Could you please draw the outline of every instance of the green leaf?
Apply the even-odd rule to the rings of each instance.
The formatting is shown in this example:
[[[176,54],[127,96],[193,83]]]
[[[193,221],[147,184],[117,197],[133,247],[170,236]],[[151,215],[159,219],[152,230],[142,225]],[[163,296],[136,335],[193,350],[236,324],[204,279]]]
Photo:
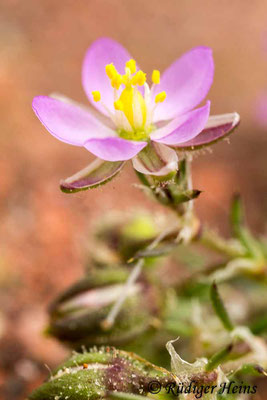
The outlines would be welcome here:
[[[138,172],[138,171],[134,169],[135,172],[137,176],[143,185],[147,187],[150,187],[150,184],[146,176],[147,175],[142,174],[144,173]]]
[[[263,376],[261,375],[267,376],[267,372],[264,369],[264,368],[259,365],[255,364],[243,364],[240,369],[237,370],[235,375],[242,375],[259,376]]]
[[[240,233],[240,230],[244,223],[244,211],[242,205],[241,198],[239,194],[237,194],[233,197],[232,201],[230,213],[230,220],[234,236],[239,237]]]
[[[82,170],[70,177],[60,182],[60,189],[65,193],[72,193],[97,187],[106,183],[116,176],[121,170],[125,163],[124,161],[112,162],[96,159],[88,166]]]
[[[251,332],[255,335],[259,335],[265,332],[267,332],[267,314],[265,315],[260,315],[257,320],[252,323],[250,327]]]
[[[173,249],[177,247],[177,243],[171,243],[167,245],[158,246],[157,248],[153,249],[147,249],[141,250],[136,253],[133,258],[135,260],[140,258],[144,258],[157,257],[163,256],[170,253]]]
[[[209,360],[206,366],[206,371],[211,371],[221,364],[221,363],[225,361],[230,353],[233,347],[233,345],[231,344],[229,345],[213,355]]]
[[[232,202],[230,216],[230,220],[234,236],[239,239],[241,243],[246,249],[249,256],[257,258],[262,258],[262,253],[261,246],[255,238],[252,235],[248,228],[247,228],[245,224],[245,220],[244,211],[242,203],[241,198],[237,193],[233,198]]]
[[[179,186],[184,188],[185,190],[187,187],[187,165],[186,158],[184,158],[180,161],[179,162],[179,169],[175,178],[176,182],[180,185]]]
[[[216,283],[214,282],[211,286],[210,292],[210,296],[214,310],[218,317],[221,321],[226,330],[231,331],[234,329],[234,325],[232,323],[223,303],[223,302],[219,294]]]

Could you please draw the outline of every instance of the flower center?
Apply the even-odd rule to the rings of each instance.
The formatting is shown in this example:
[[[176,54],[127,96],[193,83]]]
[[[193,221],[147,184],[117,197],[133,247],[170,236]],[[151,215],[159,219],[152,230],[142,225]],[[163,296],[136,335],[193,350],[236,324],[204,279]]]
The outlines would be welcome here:
[[[150,89],[146,81],[146,74],[140,70],[136,70],[136,61],[132,59],[125,63],[125,75],[119,74],[113,63],[106,65],[105,69],[111,85],[114,90],[114,111],[107,110],[116,126],[117,130],[119,136],[130,140],[145,140],[149,138],[149,133],[154,129],[153,120],[153,113],[158,103],[163,102],[166,98],[166,93],[163,91],[153,97],[154,86],[160,83],[160,71],[154,70],[152,74],[152,87]],[[92,91],[94,101],[101,101],[101,95],[99,91]]]

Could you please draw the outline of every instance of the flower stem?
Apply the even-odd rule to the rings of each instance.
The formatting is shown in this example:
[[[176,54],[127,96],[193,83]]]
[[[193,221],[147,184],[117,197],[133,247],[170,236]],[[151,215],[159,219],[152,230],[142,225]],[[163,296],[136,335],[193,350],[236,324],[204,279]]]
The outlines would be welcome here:
[[[111,310],[106,319],[102,321],[102,325],[103,329],[110,329],[113,325],[118,314],[126,298],[130,288],[136,281],[141,273],[144,262],[144,258],[140,258],[137,262],[135,266],[130,274],[126,283],[122,290],[120,295]],[[170,229],[167,229],[159,234],[151,244],[147,248],[147,250],[152,250],[170,233]]]

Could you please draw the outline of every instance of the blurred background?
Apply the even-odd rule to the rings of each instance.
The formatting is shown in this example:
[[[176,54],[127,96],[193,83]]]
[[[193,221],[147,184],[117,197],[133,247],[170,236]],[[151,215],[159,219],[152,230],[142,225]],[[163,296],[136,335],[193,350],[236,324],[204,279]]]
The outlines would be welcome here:
[[[52,0],[0,0],[0,169],[1,173],[0,194],[0,388],[0,395],[5,399],[21,399],[47,375],[44,363],[52,368],[69,353],[56,342],[41,335],[46,323],[46,308],[53,296],[81,275],[90,237],[90,229],[98,217],[111,210],[126,210],[148,206],[157,212],[161,206],[152,203],[132,185],[137,181],[130,163],[117,178],[103,188],[73,195],[67,195],[60,192],[58,185],[60,179],[71,175],[88,164],[94,158],[84,149],[66,145],[51,137],[37,119],[31,109],[32,98],[39,94],[46,95],[56,91],[86,104],[87,100],[81,85],[81,65],[87,48],[96,38],[109,36],[125,45],[147,74],[154,68],[163,70],[182,53],[195,46],[203,45],[213,47],[215,63],[214,83],[208,97],[212,103],[212,115],[236,111],[241,114],[241,125],[230,138],[230,144],[222,142],[214,146],[212,150],[196,157],[193,168],[194,187],[204,191],[196,203],[200,218],[219,228],[223,234],[228,235],[228,208],[233,192],[241,192],[245,201],[249,222],[255,232],[266,233],[267,144],[267,2],[263,0],[201,0],[152,0],[66,0],[59,2]]]

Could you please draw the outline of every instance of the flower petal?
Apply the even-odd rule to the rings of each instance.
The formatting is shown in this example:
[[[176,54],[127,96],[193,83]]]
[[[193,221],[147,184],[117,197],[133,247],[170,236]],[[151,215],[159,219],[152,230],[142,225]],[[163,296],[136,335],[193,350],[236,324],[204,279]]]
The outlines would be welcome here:
[[[135,141],[126,140],[118,137],[110,137],[102,139],[89,139],[84,145],[85,148],[98,157],[104,160],[109,161],[121,161],[128,160],[135,156],[139,152],[147,145],[147,142]]]
[[[201,148],[212,144],[227,137],[239,124],[240,120],[240,117],[238,113],[230,113],[228,114],[216,115],[209,118],[207,123],[203,131],[193,139],[181,144],[177,146],[180,149],[193,150]]]
[[[125,63],[132,58],[131,56],[125,48],[117,42],[109,38],[100,38],[93,43],[89,48],[86,53],[82,69],[82,80],[83,86],[89,100],[98,110],[106,115],[109,115],[101,103],[105,104],[109,109],[113,109],[114,95],[114,91],[110,84],[110,81],[105,72],[105,66],[108,64],[113,63],[119,73],[124,73]],[[93,100],[92,91],[96,91],[94,90],[100,91],[101,97],[101,102],[96,102]]]
[[[189,112],[183,115],[176,118],[164,127],[157,130],[152,134],[150,136],[151,140],[161,143],[169,145],[177,145],[192,139],[200,133],[204,128],[207,122],[209,116],[210,110],[210,102],[208,101],[205,106]]]
[[[163,74],[160,83],[156,88],[155,93],[166,91],[167,97],[165,101],[156,108],[155,113],[154,121],[165,120],[171,119],[192,109],[198,105],[206,96],[209,90],[213,80],[214,66],[212,54],[212,50],[207,47],[196,47],[186,53],[172,64]]]
[[[88,112],[100,122],[104,125],[113,130],[116,130],[116,126],[110,117],[111,116],[108,117],[103,114],[99,113],[95,108],[91,107],[91,105],[87,104],[87,105],[80,103],[68,97],[63,94],[57,92],[53,92],[49,94],[49,97],[71,104]]]
[[[89,138],[96,137],[107,137],[114,136],[115,132],[111,129],[105,126],[88,112],[70,103],[46,96],[38,96],[33,99],[32,107],[35,113],[41,122],[51,134],[61,141],[78,146],[82,146]]]
[[[178,170],[178,157],[175,151],[168,147],[163,145],[152,142],[133,159],[133,167],[139,172],[146,175],[163,176],[167,175],[172,172]]]
[[[60,187],[63,192],[68,193],[72,193],[87,189],[96,187],[105,183],[112,179],[121,170],[125,163],[126,162],[121,161],[117,162],[110,162],[97,159],[90,164],[85,168],[72,176],[60,182]]]

